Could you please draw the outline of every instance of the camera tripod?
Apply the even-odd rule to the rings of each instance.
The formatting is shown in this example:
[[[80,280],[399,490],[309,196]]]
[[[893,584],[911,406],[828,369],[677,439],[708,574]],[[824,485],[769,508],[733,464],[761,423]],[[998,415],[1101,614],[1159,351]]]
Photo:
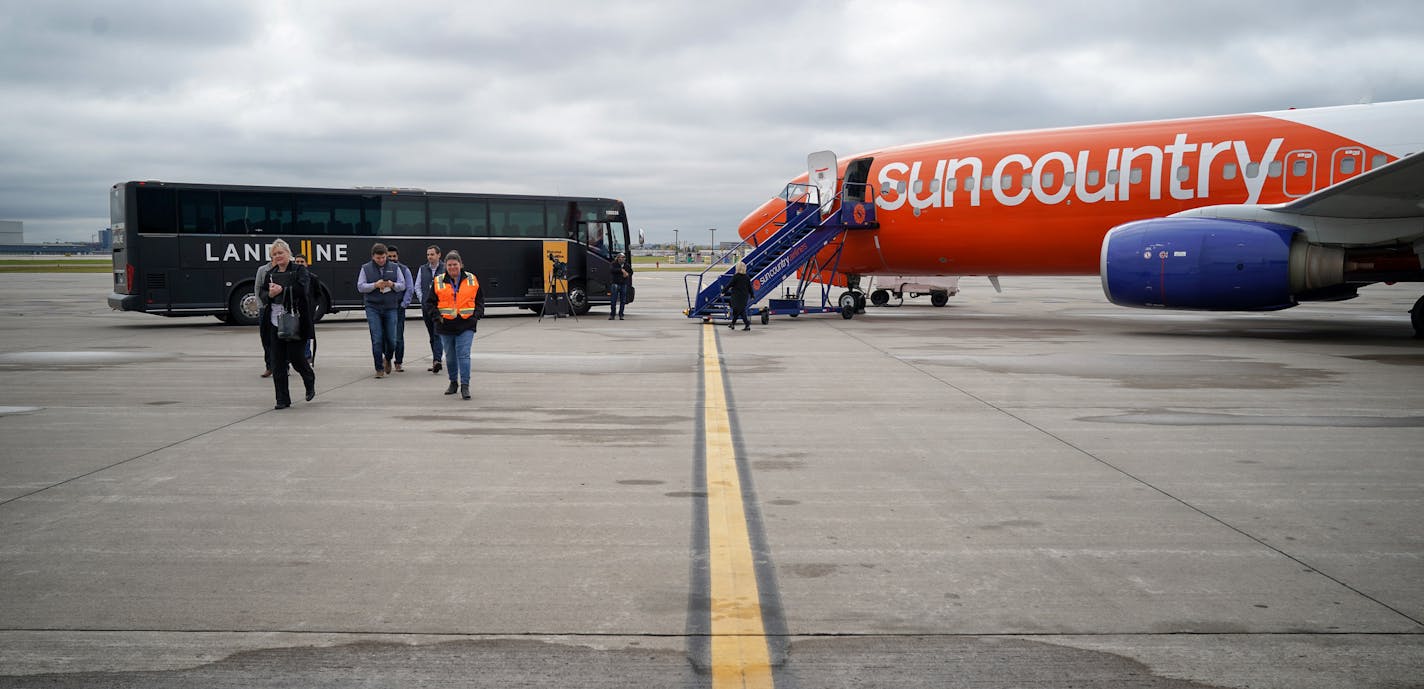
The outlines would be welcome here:
[[[578,321],[577,313],[570,302],[568,296],[567,263],[553,261],[550,268],[548,284],[552,287],[545,294],[544,301],[539,320],[541,321],[545,315],[552,315],[555,319],[571,316]]]

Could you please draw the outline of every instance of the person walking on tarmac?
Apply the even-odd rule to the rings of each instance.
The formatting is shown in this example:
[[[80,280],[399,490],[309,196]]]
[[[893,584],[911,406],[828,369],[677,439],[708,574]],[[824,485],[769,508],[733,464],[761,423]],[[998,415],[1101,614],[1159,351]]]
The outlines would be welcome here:
[[[415,302],[422,307],[422,314],[432,353],[433,363],[427,370],[433,373],[439,373],[442,369],[443,346],[435,328],[439,316],[438,312],[430,312],[423,308],[425,297],[431,291],[434,277],[443,270],[440,246],[431,244],[426,250],[427,263],[420,266],[413,284],[415,293],[414,298]]]
[[[744,262],[735,263],[734,274],[726,289],[729,295],[729,303],[731,308],[732,320],[727,327],[734,328],[739,317],[745,324],[743,331],[750,331],[750,322],[747,311],[752,291],[751,281],[747,274],[747,268]]]
[[[470,350],[478,319],[484,314],[484,298],[478,279],[471,273],[464,271],[461,257],[457,251],[452,250],[445,256],[445,270],[433,279],[431,288],[422,303],[423,311],[437,313],[436,330],[442,340],[449,382],[445,395],[452,395],[458,390],[465,401],[471,398],[469,387],[471,372]]]
[[[398,248],[394,245],[387,245],[388,262],[395,265],[402,272],[403,280],[406,288],[401,297],[399,311],[396,319],[395,344],[393,363],[394,372],[404,372],[403,365],[405,346],[405,339],[404,334],[407,310],[414,294],[412,274],[408,267],[400,262]]]
[[[375,369],[375,378],[382,378],[391,373],[391,360],[395,352],[396,324],[402,294],[407,288],[402,271],[394,264],[388,263],[387,248],[383,243],[375,243],[371,249],[372,260],[362,266],[357,278],[357,288],[363,295]]]
[[[273,325],[269,332],[274,387],[276,400],[275,410],[290,408],[291,400],[288,383],[288,367],[295,368],[305,384],[305,399],[310,402],[316,394],[314,372],[308,364],[303,349],[306,341],[315,338],[310,277],[306,268],[291,261],[291,249],[285,241],[277,238],[268,249],[274,263],[265,276],[265,282],[258,294]],[[298,315],[300,337],[296,340],[281,340],[276,326],[281,315],[292,311]]]

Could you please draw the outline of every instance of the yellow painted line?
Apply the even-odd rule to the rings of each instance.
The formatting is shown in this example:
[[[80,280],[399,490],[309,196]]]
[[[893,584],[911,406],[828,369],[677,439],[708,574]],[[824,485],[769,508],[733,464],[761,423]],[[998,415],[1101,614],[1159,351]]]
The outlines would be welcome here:
[[[753,557],[731,431],[715,327],[709,324],[704,329],[703,352],[703,375],[705,392],[704,423],[709,550],[711,662],[713,689],[774,687]]]

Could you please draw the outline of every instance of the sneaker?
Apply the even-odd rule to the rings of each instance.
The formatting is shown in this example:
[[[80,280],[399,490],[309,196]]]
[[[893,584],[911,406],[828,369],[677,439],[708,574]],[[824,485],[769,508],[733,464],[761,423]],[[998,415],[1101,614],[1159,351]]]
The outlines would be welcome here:
[[[394,363],[394,371],[397,372],[404,372],[404,370],[401,364],[400,363],[396,363],[395,365]]]
[[[379,379],[384,378],[386,374],[384,370],[379,370],[375,372],[374,378]]]
[[[446,395],[452,395],[456,393],[458,389],[458,383],[455,381],[450,381],[448,386],[444,393]]]

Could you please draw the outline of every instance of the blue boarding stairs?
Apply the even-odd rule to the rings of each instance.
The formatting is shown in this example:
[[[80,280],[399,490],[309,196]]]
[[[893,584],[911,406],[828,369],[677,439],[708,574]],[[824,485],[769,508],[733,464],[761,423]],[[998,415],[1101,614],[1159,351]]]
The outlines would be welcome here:
[[[786,199],[786,208],[749,235],[747,239],[715,259],[712,265],[700,273],[683,276],[689,306],[684,312],[688,317],[710,321],[731,319],[731,310],[727,288],[734,273],[734,257],[742,254],[753,289],[748,305],[748,314],[759,313],[764,325],[772,314],[796,316],[805,313],[840,313],[846,320],[854,316],[858,305],[852,299],[841,305],[832,302],[831,293],[847,231],[878,228],[873,203],[862,200],[865,196],[864,184],[846,183],[839,193],[831,193],[836,186],[834,155],[825,152],[811,156],[812,177],[818,184],[788,184],[781,197]],[[805,296],[811,283],[820,284],[820,305],[807,304]],[[799,277],[794,287],[788,286],[780,298],[767,298],[793,276]],[[752,243],[766,228],[779,224],[781,228],[759,244]],[[816,156],[830,154],[830,165],[817,165]],[[829,184],[817,179],[816,173],[828,171]],[[766,307],[754,308],[762,299],[767,299]]]

